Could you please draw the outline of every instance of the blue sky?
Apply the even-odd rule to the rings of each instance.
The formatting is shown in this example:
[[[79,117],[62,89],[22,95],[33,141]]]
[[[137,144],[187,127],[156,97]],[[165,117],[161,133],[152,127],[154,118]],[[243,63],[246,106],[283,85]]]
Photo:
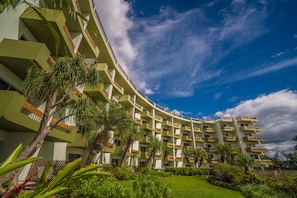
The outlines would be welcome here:
[[[119,62],[142,93],[161,106],[166,107],[170,111],[192,117],[214,117],[224,115],[236,116],[241,115],[259,116],[259,126],[263,129],[259,135],[266,139],[265,144],[272,152],[292,150],[294,142],[290,140],[297,132],[297,11],[297,0],[260,0],[248,1],[242,0],[218,1],[168,0],[118,0],[108,1],[100,0],[96,1],[98,13],[116,56]]]

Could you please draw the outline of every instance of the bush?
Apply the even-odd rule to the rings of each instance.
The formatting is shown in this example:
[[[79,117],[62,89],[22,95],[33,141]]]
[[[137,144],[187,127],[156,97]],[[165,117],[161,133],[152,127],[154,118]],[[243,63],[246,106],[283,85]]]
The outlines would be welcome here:
[[[111,197],[116,198],[130,198],[133,193],[131,188],[125,187],[108,179],[98,178],[93,177],[93,178],[86,180],[82,180],[82,182],[73,189],[72,188],[72,192],[71,197],[76,198],[94,198],[92,197],[101,198]]]
[[[241,167],[230,165],[221,163],[217,163],[211,170],[211,174],[213,179],[216,180],[230,184],[232,188],[236,187],[239,185],[241,185],[249,183],[262,183],[263,179],[260,178],[260,177],[253,173],[250,173],[250,172],[247,174],[244,173],[244,169]]]
[[[246,184],[240,187],[240,188],[243,195],[247,198],[284,198],[288,197],[288,198],[290,197],[283,192],[277,192],[272,189],[268,186],[264,184]]]
[[[171,189],[170,189],[168,184],[163,184],[157,176],[152,174],[139,174],[136,179],[133,183],[133,190],[135,194],[134,195],[135,197],[148,198],[161,198],[159,197],[166,198],[171,198],[172,196],[172,194]]]
[[[165,170],[165,172],[170,172],[175,175],[191,176],[194,175],[209,175],[209,170],[211,169],[207,168],[202,168],[198,169],[191,167],[166,167]]]

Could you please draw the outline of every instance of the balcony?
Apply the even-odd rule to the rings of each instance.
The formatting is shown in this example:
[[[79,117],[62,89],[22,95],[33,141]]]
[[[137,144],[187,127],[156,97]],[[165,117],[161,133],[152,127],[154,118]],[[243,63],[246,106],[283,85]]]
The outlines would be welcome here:
[[[193,139],[193,137],[191,136],[184,136],[181,138],[185,141],[192,141]]]
[[[168,148],[173,148],[174,146],[174,144],[169,142],[167,142],[166,145]]]
[[[141,118],[135,117],[134,118],[134,122],[139,125],[142,125],[142,121]]]
[[[190,126],[183,126],[182,128],[182,132],[183,131],[191,132],[192,130]]]
[[[227,122],[231,123],[232,121],[233,123],[233,118],[232,117],[228,117],[224,116],[220,118],[219,117],[218,121],[226,123]]]
[[[185,146],[186,150],[192,150],[193,148],[193,146]]]
[[[227,137],[224,137],[224,141],[229,142],[235,142],[236,141],[236,137],[229,136],[225,136]]]
[[[218,159],[213,158],[209,158],[208,161],[208,163],[213,164],[217,164],[219,162]]]
[[[86,94],[95,101],[101,100],[102,101],[109,101],[108,97],[108,93],[104,87],[105,86],[101,83],[95,87],[93,87],[86,85],[83,90],[85,94]]]
[[[153,119],[153,113],[152,113],[148,111],[144,111],[142,114],[142,117],[147,118]]]
[[[75,56],[74,51],[74,45],[72,41],[72,38],[65,23],[66,23],[66,19],[63,13],[63,11],[54,9],[38,8],[38,10],[42,13],[44,17],[51,25],[56,34],[55,37],[60,38],[57,45],[55,38],[45,22],[29,6],[22,14],[20,18],[21,18],[24,23],[28,28],[38,42],[45,43],[47,47],[52,53],[60,56]]]
[[[201,129],[202,128],[196,127],[194,127],[194,132],[202,132]]]
[[[38,65],[46,71],[49,71],[50,69],[49,63],[47,61],[50,56],[50,52],[45,44],[36,42],[26,41],[17,40],[3,39],[0,44],[0,62],[3,64],[20,78],[25,79],[28,68],[35,64]]]
[[[165,120],[164,119],[163,124],[164,126],[171,127],[173,126],[173,123],[171,121]]]
[[[143,112],[143,107],[137,103],[135,103],[135,107],[138,111]]]
[[[164,131],[162,134],[162,136],[167,137],[173,137],[174,136],[173,132],[169,131]]]
[[[152,124],[148,123],[144,123],[144,128],[151,131],[153,130],[153,128]]]
[[[260,153],[265,152],[268,150],[266,148],[254,147],[250,147],[246,148],[247,152]]]
[[[240,128],[242,132],[244,132],[255,133],[260,132],[260,128],[256,126],[241,126]]]
[[[204,139],[201,137],[195,137],[195,142],[204,142]]]
[[[124,89],[118,82],[114,80],[113,83],[113,89],[114,95],[123,95],[124,93]]]
[[[99,74],[105,84],[110,84],[112,81],[112,77],[109,72],[108,67],[109,66],[105,63],[97,63],[95,66],[96,70]]]
[[[225,132],[233,132],[234,131],[234,127],[228,126],[225,126],[221,127],[222,131]]]
[[[162,133],[162,129],[160,128],[155,128],[155,132],[161,134]]]
[[[151,141],[151,137],[146,136],[142,138],[141,142],[146,143],[150,143]]]
[[[102,151],[109,153],[113,153],[115,151],[116,147],[116,145],[112,143],[108,143],[108,145],[102,149],[104,150]]]
[[[162,123],[162,118],[156,115],[155,116],[155,121]]]
[[[244,141],[251,142],[260,142],[264,141],[264,138],[263,137],[251,136],[247,136],[243,138]]]
[[[236,117],[236,120],[240,122],[248,122],[253,123],[258,122],[258,118],[257,117],[243,116],[238,116],[240,117]]]
[[[273,164],[272,160],[266,159],[260,160],[262,159],[260,159],[256,160],[256,162],[257,164],[262,166],[273,165]]]
[[[175,128],[179,128],[180,130],[181,126],[181,125],[177,123],[173,123],[173,127]]]
[[[203,130],[203,132],[207,132],[210,133],[215,132],[215,129],[211,127],[204,127]]]
[[[13,91],[6,91],[0,90],[1,99],[0,108],[0,122],[1,128],[7,131],[13,131],[30,132],[34,133],[38,130],[43,114],[40,110],[25,101],[25,98],[17,92]],[[45,139],[52,141],[57,141],[74,142],[75,140],[77,128],[68,125],[60,121],[57,125]],[[50,124],[54,125],[58,122],[54,117]]]
[[[168,161],[174,161],[174,156],[172,155],[168,155],[166,159]]]
[[[124,95],[120,97],[119,101],[123,106],[127,107],[127,108],[135,106],[134,105],[134,103],[130,95]]]
[[[86,30],[82,30],[82,34],[83,36],[80,43],[78,50],[83,57],[90,58],[98,58],[99,54],[99,49],[95,42],[94,42],[93,38],[97,37],[93,35],[92,35],[88,29],[84,29]]]
[[[216,153],[216,149],[212,148],[205,148],[205,150],[209,153]]]
[[[181,134],[174,133],[174,138],[179,139],[181,138]]]
[[[217,138],[207,137],[209,138],[204,138],[204,141],[208,143],[213,143],[217,141]]]

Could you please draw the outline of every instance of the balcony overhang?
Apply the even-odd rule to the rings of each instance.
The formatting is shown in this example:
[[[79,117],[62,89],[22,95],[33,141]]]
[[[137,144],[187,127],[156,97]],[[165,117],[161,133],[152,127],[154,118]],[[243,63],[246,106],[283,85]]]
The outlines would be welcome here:
[[[39,43],[40,42],[45,43],[48,48],[54,55],[63,56],[74,56],[74,47],[72,41],[71,35],[68,31],[66,24],[66,19],[63,13],[63,11],[59,10],[43,8],[38,8],[38,11],[43,15],[44,19],[41,18],[33,9],[29,7],[24,11],[20,17],[24,23]],[[57,42],[59,46],[57,50]]]
[[[0,45],[0,62],[19,77],[19,78],[24,79],[26,75],[28,68],[34,65],[38,65],[46,71],[50,71],[50,67],[47,61],[50,56],[50,52],[45,44],[36,42],[25,41],[19,40],[3,39]]]

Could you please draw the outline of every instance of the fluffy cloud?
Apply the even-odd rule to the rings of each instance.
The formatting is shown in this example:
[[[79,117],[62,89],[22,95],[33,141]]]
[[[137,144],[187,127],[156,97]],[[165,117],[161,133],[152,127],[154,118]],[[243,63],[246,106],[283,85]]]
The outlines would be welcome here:
[[[133,46],[128,35],[128,31],[133,27],[133,21],[128,18],[128,13],[130,9],[130,4],[122,0],[114,0],[110,1],[102,0],[96,0],[94,2],[97,8],[98,13],[103,26],[109,40],[110,41],[118,61],[124,69],[128,74],[130,73],[128,67],[132,62],[135,58],[137,54],[137,50]]]
[[[280,90],[280,91],[265,95],[262,95],[254,99],[241,102],[240,104],[233,108],[228,109],[223,112],[217,112],[216,115],[228,115],[232,116],[247,115],[257,116],[259,120],[257,124],[261,129],[260,136],[263,136],[265,140],[264,145],[269,149],[271,153],[276,152],[282,152],[292,150],[294,146],[294,141],[291,140],[293,136],[297,135],[297,92],[289,90]]]

